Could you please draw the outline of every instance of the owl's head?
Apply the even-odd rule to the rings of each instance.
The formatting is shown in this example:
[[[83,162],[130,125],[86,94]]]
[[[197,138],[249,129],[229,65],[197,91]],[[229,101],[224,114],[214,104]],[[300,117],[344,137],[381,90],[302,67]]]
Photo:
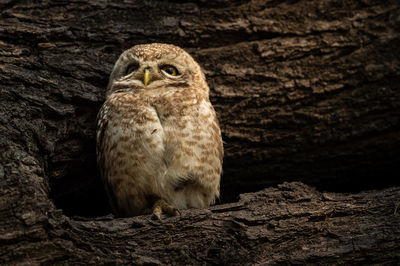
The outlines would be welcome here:
[[[149,44],[137,45],[123,52],[117,61],[111,74],[106,94],[106,98],[113,92],[121,90],[147,90],[175,88],[196,87],[203,90],[208,94],[208,87],[205,81],[204,75],[201,69],[194,59],[186,52],[182,49],[176,46],[169,44],[153,43]]]

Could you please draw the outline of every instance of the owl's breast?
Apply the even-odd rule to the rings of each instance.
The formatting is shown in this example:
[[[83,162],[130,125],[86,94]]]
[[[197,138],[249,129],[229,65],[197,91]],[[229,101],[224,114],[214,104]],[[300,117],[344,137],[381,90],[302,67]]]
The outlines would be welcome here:
[[[99,120],[107,122],[99,122],[98,137],[98,145],[101,151],[107,156],[106,161],[110,162],[110,168],[115,169],[123,169],[118,171],[123,172],[127,175],[132,175],[136,172],[142,172],[147,175],[154,175],[154,169],[159,169],[162,164],[162,160],[164,131],[155,108],[150,103],[131,93],[118,93],[109,97],[103,106],[99,114]]]

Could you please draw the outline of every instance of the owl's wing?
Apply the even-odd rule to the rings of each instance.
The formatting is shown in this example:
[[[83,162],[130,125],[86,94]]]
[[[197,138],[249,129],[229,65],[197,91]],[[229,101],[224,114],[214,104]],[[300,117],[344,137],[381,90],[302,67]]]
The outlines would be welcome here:
[[[105,103],[100,110],[97,117],[96,124],[97,124],[96,145],[97,162],[100,172],[101,178],[107,193],[111,209],[112,209],[113,213],[116,213],[117,209],[116,201],[115,196],[113,192],[109,183],[105,177],[106,173],[105,164],[104,144],[104,140],[105,134],[108,128],[108,118],[104,107]]]

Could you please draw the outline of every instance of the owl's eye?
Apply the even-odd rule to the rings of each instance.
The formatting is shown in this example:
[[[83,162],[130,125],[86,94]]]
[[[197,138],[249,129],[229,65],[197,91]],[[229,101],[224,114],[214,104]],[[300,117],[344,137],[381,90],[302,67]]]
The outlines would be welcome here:
[[[137,64],[131,64],[133,65],[129,65],[126,70],[126,73],[125,74],[127,75],[132,73],[136,71],[139,67]]]
[[[178,76],[179,74],[178,70],[173,66],[169,65],[165,65],[161,67],[161,70],[167,74],[171,76]]]

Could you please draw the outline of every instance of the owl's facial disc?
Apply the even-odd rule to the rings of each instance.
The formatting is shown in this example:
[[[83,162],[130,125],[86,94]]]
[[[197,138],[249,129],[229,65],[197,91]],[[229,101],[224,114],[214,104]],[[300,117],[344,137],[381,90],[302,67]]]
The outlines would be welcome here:
[[[130,91],[132,92],[154,90],[160,91],[172,89],[175,90],[184,90],[195,85],[208,93],[208,87],[205,81],[204,75],[201,69],[191,56],[180,48],[172,45],[154,43],[156,44],[137,45],[125,51],[119,58],[115,65],[111,74],[106,93],[107,97],[114,92]],[[148,73],[145,72],[148,68]]]
[[[133,82],[139,82],[143,84],[147,88],[152,83],[157,80],[172,81],[177,81],[182,75],[178,68],[173,65],[169,64],[165,64],[164,62],[153,62],[155,61],[149,62],[144,61],[136,63],[136,62],[130,64],[126,67],[125,76],[121,78],[124,80],[129,80]]]

